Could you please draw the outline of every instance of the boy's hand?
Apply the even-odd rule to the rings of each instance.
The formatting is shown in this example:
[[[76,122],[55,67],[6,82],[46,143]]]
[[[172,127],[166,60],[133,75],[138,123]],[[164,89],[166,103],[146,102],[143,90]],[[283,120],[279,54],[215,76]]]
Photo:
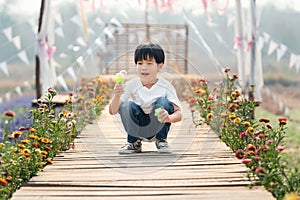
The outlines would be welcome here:
[[[155,114],[158,118],[158,120],[162,123],[168,122],[170,121],[170,117],[168,113],[165,109],[159,109]]]
[[[116,84],[114,87],[114,95],[117,96],[121,96],[124,92],[124,84]]]

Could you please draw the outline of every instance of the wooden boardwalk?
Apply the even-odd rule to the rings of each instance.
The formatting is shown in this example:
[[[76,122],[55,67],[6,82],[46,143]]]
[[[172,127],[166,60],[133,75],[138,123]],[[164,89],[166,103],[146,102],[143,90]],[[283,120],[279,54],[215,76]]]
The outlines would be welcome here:
[[[76,140],[76,147],[55,157],[54,164],[47,167],[29,182],[23,185],[13,196],[13,200],[52,199],[126,199],[192,199],[215,200],[219,199],[226,200],[255,199],[269,200],[273,199],[270,193],[261,188],[247,189],[248,182],[245,176],[245,167],[234,155],[218,138],[208,127],[195,128],[191,121],[188,105],[183,103],[184,111],[184,119],[180,122],[172,125],[169,137],[169,143],[173,150],[173,154],[160,154],[156,152],[155,144],[143,142],[143,153],[128,155],[118,155],[118,148],[126,142],[126,136],[123,130],[118,117],[109,115],[106,108],[96,124],[88,125]]]

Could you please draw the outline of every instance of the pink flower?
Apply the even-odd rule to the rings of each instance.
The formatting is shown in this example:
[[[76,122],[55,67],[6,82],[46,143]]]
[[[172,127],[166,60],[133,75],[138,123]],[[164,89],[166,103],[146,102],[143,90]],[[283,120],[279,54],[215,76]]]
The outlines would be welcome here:
[[[276,150],[277,149],[278,151],[282,151],[286,148],[283,146],[277,146]]]
[[[230,69],[228,66],[227,68],[225,68],[224,72],[227,73],[231,70]]]
[[[12,117],[12,118],[16,116],[16,113],[14,111],[10,110],[6,110],[4,113],[5,116]]]
[[[267,128],[272,129],[272,126],[270,124],[266,124]]]
[[[248,134],[244,131],[245,132],[241,132],[240,135],[241,138],[247,135]]]
[[[261,167],[257,167],[255,170],[255,173],[259,175],[261,175],[265,173],[265,171],[266,173],[265,168]]]
[[[245,164],[250,164],[252,161],[252,159],[242,159],[242,163]]]
[[[238,159],[242,159],[244,156],[244,151],[242,149],[238,149],[235,153],[235,155]]]

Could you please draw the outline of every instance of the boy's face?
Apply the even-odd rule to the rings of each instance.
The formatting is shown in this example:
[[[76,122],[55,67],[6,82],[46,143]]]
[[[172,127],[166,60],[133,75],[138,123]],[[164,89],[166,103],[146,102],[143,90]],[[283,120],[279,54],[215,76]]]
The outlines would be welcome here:
[[[147,60],[142,60],[137,62],[136,67],[137,65],[137,73],[141,80],[141,81],[144,85],[147,84],[153,84],[156,82],[157,78],[157,74],[161,71],[163,64],[164,63],[157,64],[154,58],[150,59],[148,56]]]

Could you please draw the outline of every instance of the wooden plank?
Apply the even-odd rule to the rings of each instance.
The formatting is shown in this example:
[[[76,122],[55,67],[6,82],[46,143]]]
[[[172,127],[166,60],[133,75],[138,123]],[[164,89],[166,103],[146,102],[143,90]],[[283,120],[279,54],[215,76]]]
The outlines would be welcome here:
[[[172,154],[161,154],[157,153],[154,143],[143,142],[143,153],[128,155],[120,155],[116,152],[126,141],[126,136],[121,127],[119,119],[115,116],[112,122],[111,117],[105,109],[96,124],[87,125],[75,142],[75,148],[60,154],[54,158],[54,164],[47,167],[29,182],[25,184],[14,194],[12,199],[102,199],[173,199],[232,199],[251,198],[268,200],[273,199],[270,193],[261,188],[256,188],[251,190],[246,187],[249,183],[245,176],[246,168],[234,155],[207,126],[195,128],[190,121],[187,104],[183,104],[184,110],[184,121],[172,125],[169,142],[173,150]]]

